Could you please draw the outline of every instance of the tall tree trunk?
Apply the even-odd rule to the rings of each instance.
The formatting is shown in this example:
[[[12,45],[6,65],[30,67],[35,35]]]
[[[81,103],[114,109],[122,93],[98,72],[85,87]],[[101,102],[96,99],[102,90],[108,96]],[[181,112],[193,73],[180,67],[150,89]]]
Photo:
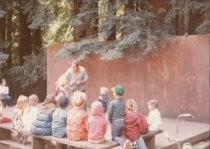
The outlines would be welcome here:
[[[27,21],[28,19],[28,13],[24,14],[23,10],[22,9],[18,9],[20,10],[20,39],[19,44],[20,60],[19,58],[20,65],[23,65],[24,61],[24,57],[31,54],[32,53],[31,42],[31,30],[28,28],[29,24]]]
[[[2,17],[1,19],[0,17],[0,50],[6,51],[5,50],[4,45],[5,41],[6,29],[6,17]]]
[[[6,40],[8,44],[7,48],[6,46],[6,51],[9,55],[7,62],[7,67],[10,68],[12,67],[12,15],[13,11],[12,10],[8,11],[8,13],[6,19],[6,32],[7,30],[6,35]]]
[[[80,27],[74,27],[73,30],[73,41],[76,42],[80,40],[81,38],[85,36],[85,29],[81,29]],[[82,0],[74,0],[73,9],[73,13],[72,11],[73,16],[76,16],[79,12],[80,7],[81,9],[82,4]]]
[[[92,12],[89,16],[85,18],[86,29],[86,33],[85,37],[87,38],[89,37],[93,37],[97,36],[98,30],[98,11],[97,13],[98,7],[98,1],[93,1],[89,2],[91,6],[90,6],[92,10]]]
[[[41,27],[37,28],[39,29],[34,30],[33,39],[34,37],[33,41],[34,49],[36,53],[38,53],[40,48],[42,47],[41,31]]]

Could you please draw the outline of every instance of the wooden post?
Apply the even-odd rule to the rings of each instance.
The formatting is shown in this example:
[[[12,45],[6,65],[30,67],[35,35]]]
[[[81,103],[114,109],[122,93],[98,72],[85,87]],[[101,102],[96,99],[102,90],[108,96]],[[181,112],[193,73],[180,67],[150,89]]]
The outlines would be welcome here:
[[[45,149],[45,140],[43,139],[38,138],[34,136],[32,136],[32,149]]]
[[[0,140],[10,139],[11,137],[11,130],[2,128],[0,128]]]
[[[148,149],[155,149],[155,136],[148,138],[144,140],[146,145]]]

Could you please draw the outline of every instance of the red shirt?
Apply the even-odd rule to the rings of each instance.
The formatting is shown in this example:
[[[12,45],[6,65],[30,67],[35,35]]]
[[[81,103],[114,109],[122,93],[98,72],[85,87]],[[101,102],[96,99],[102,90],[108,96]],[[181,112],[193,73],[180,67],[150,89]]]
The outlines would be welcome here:
[[[125,126],[124,131],[125,137],[131,140],[132,141],[133,141],[137,140],[140,136],[146,132],[148,128],[148,124],[144,116],[141,114],[137,112],[126,111],[125,114]]]

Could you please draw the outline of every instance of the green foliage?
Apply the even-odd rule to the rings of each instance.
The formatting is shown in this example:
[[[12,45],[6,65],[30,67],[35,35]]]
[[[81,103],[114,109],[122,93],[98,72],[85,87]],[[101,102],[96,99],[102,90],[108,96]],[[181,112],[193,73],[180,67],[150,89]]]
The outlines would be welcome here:
[[[46,53],[44,52],[42,52],[37,55],[32,54],[32,55],[25,57],[25,60],[24,65],[20,66],[16,66],[6,71],[5,75],[11,76],[16,79],[14,80],[22,86],[20,87],[24,87],[35,84],[37,81],[42,80],[46,80],[47,73],[46,58]]]

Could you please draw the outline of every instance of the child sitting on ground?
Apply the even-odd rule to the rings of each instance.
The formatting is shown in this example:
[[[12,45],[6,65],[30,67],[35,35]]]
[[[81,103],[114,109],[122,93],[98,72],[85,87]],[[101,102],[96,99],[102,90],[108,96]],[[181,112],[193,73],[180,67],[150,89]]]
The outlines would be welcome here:
[[[151,99],[148,103],[148,107],[149,113],[147,121],[149,126],[149,129],[147,130],[152,131],[158,131],[160,128],[161,123],[162,123],[161,119],[161,115],[158,109],[158,101],[154,99],[152,101]]]
[[[73,106],[69,112],[68,114],[67,121],[67,136],[69,140],[87,140],[88,138],[88,131],[87,127],[88,121],[88,115],[86,111],[84,110],[84,106],[87,98],[85,93],[80,91],[75,91],[72,96],[72,102]]]
[[[137,112],[137,105],[135,100],[133,99],[128,99],[126,102],[125,122],[125,127],[124,131],[125,137],[129,139],[136,144],[136,149],[147,149],[147,148],[143,139],[141,136],[142,134],[146,133],[148,129],[148,125],[146,119],[141,113]]]
[[[69,103],[69,99],[66,96],[62,95],[63,96],[59,96],[57,103],[58,107],[53,114],[52,127],[52,135],[56,137],[62,138],[67,136],[66,128],[67,120],[67,116],[68,114],[66,108],[67,107]]]
[[[41,107],[40,111],[37,116],[36,120],[32,123],[31,132],[36,135],[41,135],[45,136],[52,135],[52,129],[51,131],[52,121],[52,117],[53,113],[56,109],[56,101],[54,97],[54,96],[49,94],[45,99],[45,100]]]
[[[99,100],[102,104],[103,108],[103,112],[106,113],[107,109],[108,97],[107,95],[108,89],[109,88],[103,87],[100,88],[100,93]]]
[[[105,135],[107,128],[107,123],[104,115],[103,110],[102,104],[98,101],[94,101],[91,105],[91,117],[89,117],[88,122],[88,141],[94,143],[101,143],[105,141],[104,135]]]
[[[132,146],[130,140],[126,140],[125,142],[123,133],[124,125],[124,119],[125,105],[122,99],[122,97],[124,93],[124,88],[120,85],[116,85],[113,89],[112,87],[113,95],[115,99],[111,101],[109,106],[108,113],[108,117],[111,124],[111,130],[112,140],[115,141],[120,144],[123,148],[124,149],[131,149]]]

